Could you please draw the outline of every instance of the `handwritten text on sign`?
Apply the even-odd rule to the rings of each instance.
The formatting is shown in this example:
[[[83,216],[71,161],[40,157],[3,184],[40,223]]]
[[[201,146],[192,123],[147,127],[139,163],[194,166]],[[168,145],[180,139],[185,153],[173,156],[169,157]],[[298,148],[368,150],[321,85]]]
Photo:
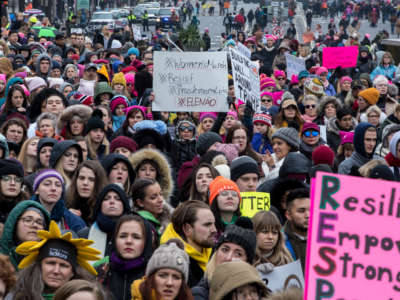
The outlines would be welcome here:
[[[287,78],[291,79],[293,75],[297,75],[302,71],[306,69],[305,64],[305,60],[302,59],[290,54],[285,53],[287,68]]]
[[[232,66],[234,82],[235,96],[245,102],[250,101],[255,112],[259,110],[260,102],[260,83],[257,64],[253,62],[248,58],[234,49],[230,47],[230,54]]]
[[[400,299],[400,266],[399,262],[400,246],[400,238],[398,232],[398,227],[400,219],[400,183],[324,173],[318,173],[316,178],[312,183],[311,208],[311,216],[308,234],[308,242],[306,268],[306,300],[338,299],[349,300],[378,300]]]
[[[322,55],[323,66],[329,69],[334,69],[340,66],[343,68],[355,67],[357,63],[358,53],[358,46],[348,46],[346,47],[324,47]]]
[[[263,210],[268,211],[270,208],[270,195],[269,193],[257,192],[242,192],[241,194],[242,200],[241,204],[240,209],[242,216],[245,216],[250,218],[254,216],[258,211],[262,211]]]
[[[155,99],[152,105],[152,109],[156,111],[192,111],[203,112],[210,111],[217,112],[228,111],[227,95],[228,85],[228,69],[226,52],[154,52],[154,74],[153,87],[155,95]]]

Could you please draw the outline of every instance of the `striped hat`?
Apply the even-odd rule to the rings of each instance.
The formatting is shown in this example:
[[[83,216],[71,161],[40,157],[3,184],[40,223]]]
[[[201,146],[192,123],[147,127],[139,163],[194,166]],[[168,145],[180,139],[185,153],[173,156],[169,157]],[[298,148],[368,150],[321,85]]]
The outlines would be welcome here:
[[[265,124],[270,127],[272,126],[272,119],[270,115],[265,113],[255,113],[253,117],[253,124],[255,124],[257,122],[264,124]]]
[[[274,79],[269,77],[263,77],[265,78],[261,79],[260,84],[260,91],[262,91],[267,87],[271,87],[269,86],[276,87],[276,84]]]
[[[60,173],[53,169],[46,169],[42,171],[41,170],[34,180],[33,189],[35,192],[43,180],[50,177],[56,177],[64,186],[64,180],[61,175]]]

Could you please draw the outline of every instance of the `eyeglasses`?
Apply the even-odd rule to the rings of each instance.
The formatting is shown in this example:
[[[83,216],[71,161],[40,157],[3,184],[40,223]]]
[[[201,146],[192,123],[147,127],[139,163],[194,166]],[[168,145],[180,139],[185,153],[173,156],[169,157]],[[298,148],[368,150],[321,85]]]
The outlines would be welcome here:
[[[278,77],[277,80],[285,80],[285,78],[283,77]]]
[[[319,134],[319,132],[315,130],[309,130],[305,132],[302,134],[306,137],[312,137],[310,136],[314,137],[317,137]]]
[[[31,217],[21,217],[20,220],[22,220],[23,224],[27,226],[32,226],[34,224],[38,225],[39,227],[43,228],[45,227],[45,223],[44,223],[43,219],[35,219]]]
[[[237,192],[235,191],[227,190],[223,190],[225,191],[221,191],[219,194],[220,196],[227,197],[230,195],[235,198],[239,198],[239,196]]]
[[[308,109],[312,109],[316,108],[316,105],[314,104],[310,105],[305,105],[305,108]]]
[[[369,118],[378,118],[381,116],[377,115],[368,115]]]
[[[186,130],[190,131],[194,131],[195,127],[191,125],[189,126],[182,125],[177,128],[181,131],[185,131]]]
[[[23,181],[23,177],[12,176],[8,175],[3,175],[1,178],[3,181],[8,182],[13,180],[14,182],[18,183],[22,183]]]

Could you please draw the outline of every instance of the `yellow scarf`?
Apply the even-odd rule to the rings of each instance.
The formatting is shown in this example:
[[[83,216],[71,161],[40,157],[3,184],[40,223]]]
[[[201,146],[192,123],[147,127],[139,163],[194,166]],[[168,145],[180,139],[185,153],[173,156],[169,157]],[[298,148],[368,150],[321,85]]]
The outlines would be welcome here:
[[[170,223],[166,228],[164,232],[161,237],[160,244],[166,243],[169,239],[173,238],[177,238],[181,240],[184,244],[186,253],[192,258],[197,261],[198,264],[203,271],[205,271],[206,267],[207,264],[210,258],[212,250],[212,248],[203,248],[203,249],[202,253],[200,253],[193,247],[184,241],[176,232],[173,227],[172,223]]]
[[[132,294],[131,300],[143,300],[143,297],[140,291],[140,286],[142,282],[146,279],[145,275],[142,279],[138,279],[134,281],[131,285],[131,296]],[[157,296],[155,290],[152,290],[151,300],[153,300],[157,299]]]

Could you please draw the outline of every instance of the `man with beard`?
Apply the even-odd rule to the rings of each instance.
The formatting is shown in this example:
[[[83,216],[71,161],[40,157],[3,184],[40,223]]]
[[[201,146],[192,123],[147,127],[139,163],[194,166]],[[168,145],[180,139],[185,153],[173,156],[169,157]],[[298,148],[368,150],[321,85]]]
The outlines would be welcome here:
[[[310,201],[309,194],[310,192],[308,188],[299,188],[290,191],[286,198],[286,205],[287,209],[286,212],[287,222],[284,227],[284,231],[286,238],[286,246],[291,253],[294,260],[300,259],[302,265],[303,273],[305,268],[305,262],[307,243],[307,237],[310,213]]]
[[[190,258],[189,275],[188,286],[191,287],[195,286],[200,280],[202,278],[211,254],[212,248],[215,244],[216,235],[217,231],[215,225],[215,217],[207,204],[198,200],[190,200],[182,203],[176,208],[172,216],[172,221],[167,227],[161,237],[160,243],[162,244],[173,238],[178,238],[184,243],[186,251]]]

